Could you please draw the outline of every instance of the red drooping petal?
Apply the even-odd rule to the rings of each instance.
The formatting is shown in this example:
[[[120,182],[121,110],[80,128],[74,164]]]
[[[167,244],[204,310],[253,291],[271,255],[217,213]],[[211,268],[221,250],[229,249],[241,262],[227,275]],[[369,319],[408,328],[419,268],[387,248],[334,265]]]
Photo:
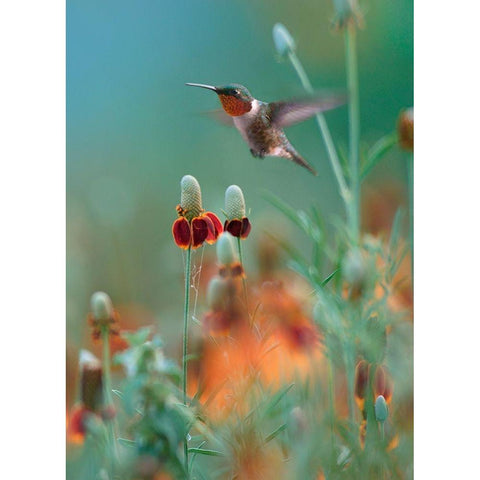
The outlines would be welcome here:
[[[69,420],[68,429],[68,434],[69,440],[75,443],[79,443],[83,442],[84,437],[86,433],[86,426],[85,421],[87,416],[92,413],[81,404],[79,404],[74,406],[71,412]]]
[[[191,227],[187,220],[183,217],[179,217],[173,224],[172,229],[173,238],[177,246],[184,249],[188,249],[190,245],[192,237]]]
[[[194,217],[191,224],[192,230],[192,246],[194,249],[200,247],[207,238],[210,232],[214,230],[213,224],[208,217]]]
[[[232,219],[234,220],[226,220],[225,223],[224,230],[228,232],[233,236],[235,237],[239,237],[241,236],[242,228],[242,223],[241,221],[237,219]]]
[[[248,235],[251,229],[251,225],[247,217],[243,217],[240,221],[240,219],[227,220],[225,221],[224,230],[229,232],[233,236],[243,238],[247,238]]]
[[[208,244],[214,244],[217,239],[219,235],[223,232],[223,228],[221,222],[217,216],[214,213],[210,212],[205,212],[205,214],[204,215],[210,219],[213,225],[213,230],[209,232],[209,235],[206,240]]]
[[[247,217],[243,217],[242,221],[241,238],[247,238],[249,234],[251,229],[251,225]]]

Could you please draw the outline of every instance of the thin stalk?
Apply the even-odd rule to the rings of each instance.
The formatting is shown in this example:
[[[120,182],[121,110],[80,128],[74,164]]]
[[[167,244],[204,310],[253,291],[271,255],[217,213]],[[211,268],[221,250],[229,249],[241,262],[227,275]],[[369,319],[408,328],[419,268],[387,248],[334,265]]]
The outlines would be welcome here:
[[[102,364],[104,393],[104,403],[105,407],[113,407],[112,387],[111,378],[110,352],[109,337],[110,329],[108,325],[103,325],[101,328],[102,350]],[[117,456],[116,443],[115,427],[113,418],[106,421],[108,433],[108,439],[110,467],[113,476],[114,467]]]
[[[332,460],[335,456],[335,419],[336,415],[335,410],[335,399],[334,382],[333,367],[331,358],[329,357],[327,362],[328,374],[328,388],[329,402],[330,418],[331,440]]]
[[[347,392],[349,415],[350,420],[353,424],[355,421],[355,403],[354,399],[355,377],[355,356],[349,343],[346,347],[345,357],[345,361],[347,386]]]
[[[350,197],[350,193],[346,183],[342,169],[335,147],[334,143],[324,116],[322,113],[317,113],[316,118],[319,128],[323,137],[331,165],[338,183],[340,194],[344,201],[346,206],[348,206]],[[314,91],[311,83],[302,65],[295,52],[289,52],[288,56],[305,90],[309,93],[313,93]]]
[[[249,308],[248,295],[245,276],[243,276],[242,279],[244,297],[247,313],[250,319],[251,322],[253,320],[252,319],[249,312]],[[237,236],[237,242],[239,258],[243,269],[245,270],[243,259],[243,256],[241,242],[241,238]]]
[[[407,164],[408,185],[409,201],[409,211],[410,229],[409,234],[410,238],[411,258],[411,271],[412,283],[413,281],[413,276],[414,254],[414,226],[413,228],[414,219],[413,215],[414,209],[414,178],[413,153],[408,155]]]
[[[346,68],[347,84],[349,96],[349,151],[350,173],[350,187],[351,195],[349,213],[350,228],[353,242],[358,245],[360,232],[360,180],[359,157],[360,128],[359,111],[359,97],[358,74],[357,50],[356,45],[356,29],[354,25],[349,25],[345,30]]]
[[[183,402],[186,407],[187,405],[187,365],[188,343],[188,323],[189,309],[190,295],[191,273],[191,246],[187,249],[185,268],[185,291],[184,314],[183,348],[182,367],[183,365]],[[184,463],[187,479],[188,477],[188,440],[187,442],[188,431],[184,440]]]

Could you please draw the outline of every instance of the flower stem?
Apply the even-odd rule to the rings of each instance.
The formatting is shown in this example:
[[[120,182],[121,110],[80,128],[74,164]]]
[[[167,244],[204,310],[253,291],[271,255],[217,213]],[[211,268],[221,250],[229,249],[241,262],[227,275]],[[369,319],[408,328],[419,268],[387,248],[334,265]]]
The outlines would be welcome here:
[[[349,145],[350,177],[350,187],[351,195],[349,213],[349,218],[352,241],[357,245],[359,241],[360,229],[360,191],[359,158],[360,125],[359,114],[359,100],[358,69],[356,39],[356,27],[350,24],[345,30],[346,68],[347,83],[349,98]]]
[[[104,393],[104,406],[108,408],[113,407],[112,387],[111,380],[110,350],[109,337],[110,329],[108,325],[104,325],[101,327],[102,349],[102,364]],[[117,457],[116,442],[115,427],[113,418],[106,421],[108,433],[108,439],[110,466],[111,473],[113,474],[115,462]]]
[[[350,194],[345,180],[340,162],[335,148],[334,143],[324,116],[322,113],[317,113],[316,118],[319,128],[323,137],[331,165],[338,183],[340,193],[346,205],[349,205]],[[313,93],[313,88],[307,75],[299,59],[295,52],[289,52],[288,56],[305,90],[309,93]]]
[[[189,307],[190,295],[191,273],[191,246],[187,249],[185,268],[185,291],[184,314],[183,348],[182,364],[183,368],[183,402],[186,407],[187,405],[187,369],[188,337],[188,325]],[[184,442],[184,461],[186,476],[188,479],[188,439],[187,441],[188,432],[187,430]]]
[[[243,276],[242,279],[244,297],[247,313],[250,318],[249,307],[248,296],[246,282],[245,276]],[[237,237],[237,243],[240,262],[244,270],[245,270],[243,259],[243,255],[242,250],[241,241],[240,237]]]
[[[333,363],[330,357],[331,353],[330,352],[327,364],[328,372],[328,390],[329,400],[330,420],[331,438],[332,460],[335,456],[335,420],[336,416],[335,409],[335,392],[333,368]]]
[[[414,176],[413,153],[410,153],[407,160],[408,178],[409,204],[410,229],[409,234],[410,238],[411,260],[411,268],[412,288],[413,286],[413,276],[414,254],[414,229],[413,225],[414,199]]]
[[[349,415],[350,420],[353,424],[355,421],[355,403],[354,399],[355,377],[355,354],[352,350],[352,346],[349,341],[346,346],[345,359],[345,363],[347,386],[347,392]]]

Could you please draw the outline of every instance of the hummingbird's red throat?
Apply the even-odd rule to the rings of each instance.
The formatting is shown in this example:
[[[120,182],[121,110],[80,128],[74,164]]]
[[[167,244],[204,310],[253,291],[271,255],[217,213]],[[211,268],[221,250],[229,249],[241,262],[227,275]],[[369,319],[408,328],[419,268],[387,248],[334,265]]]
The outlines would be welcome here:
[[[228,95],[218,94],[219,98],[226,113],[232,116],[239,116],[244,114],[250,111],[252,107],[250,102],[245,102],[237,98],[232,95]]]

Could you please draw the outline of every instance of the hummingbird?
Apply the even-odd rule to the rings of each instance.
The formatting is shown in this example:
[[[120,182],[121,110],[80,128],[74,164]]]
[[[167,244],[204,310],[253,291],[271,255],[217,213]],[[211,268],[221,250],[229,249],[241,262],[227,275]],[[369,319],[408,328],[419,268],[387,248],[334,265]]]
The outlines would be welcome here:
[[[216,86],[194,83],[186,83],[186,85],[203,88],[214,91],[218,96],[224,111],[230,116],[233,123],[248,145],[251,153],[255,157],[262,158],[269,156],[285,158],[309,170],[314,175],[318,175],[315,170],[295,149],[287,138],[283,129],[291,125],[305,120],[319,112],[335,108],[345,102],[345,97],[337,95],[280,101],[267,103],[254,98],[245,86],[238,84],[232,84],[221,86]]]

